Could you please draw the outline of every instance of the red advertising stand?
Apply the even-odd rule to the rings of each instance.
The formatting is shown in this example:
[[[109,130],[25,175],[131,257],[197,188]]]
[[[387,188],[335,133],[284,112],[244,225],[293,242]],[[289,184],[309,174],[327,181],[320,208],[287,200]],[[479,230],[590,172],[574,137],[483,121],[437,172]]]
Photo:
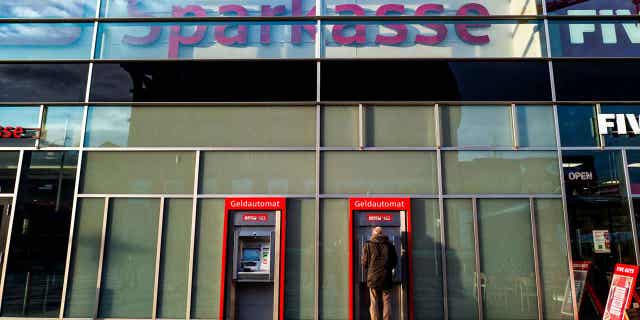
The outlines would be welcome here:
[[[275,305],[277,305],[277,319],[281,320],[284,319],[284,298],[285,264],[286,230],[286,198],[268,198],[229,198],[225,199],[225,214],[222,243],[222,255],[220,281],[220,302],[219,319],[228,319],[224,312],[231,312],[224,309],[228,293],[225,287],[230,273],[236,273],[236,270],[228,270],[229,240],[231,231],[230,228],[234,228],[234,218],[236,223],[248,226],[254,224],[258,225],[262,224],[266,224],[275,219],[280,220],[275,225],[277,229],[273,231],[278,234],[279,246],[272,251],[279,250],[279,256],[272,252],[273,259],[278,262],[277,266],[278,275],[276,278],[277,293],[273,295],[276,300]],[[240,216],[233,216],[237,212],[242,212]],[[279,213],[279,219],[274,214],[275,212]],[[231,243],[232,247],[236,244]],[[274,319],[276,313],[274,310]]]
[[[629,308],[635,289],[635,284],[639,269],[639,267],[634,265],[616,264],[605,309],[603,316],[603,320],[625,320],[625,311]]]
[[[370,235],[371,229],[377,226],[383,227],[385,235],[389,237],[390,242],[395,246],[399,262],[394,273],[393,297],[398,300],[394,301],[393,319],[413,319],[413,287],[411,220],[411,202],[409,198],[351,198],[349,204],[349,320],[356,318],[368,318],[369,296],[366,286],[366,273],[360,263],[360,258],[362,247]]]

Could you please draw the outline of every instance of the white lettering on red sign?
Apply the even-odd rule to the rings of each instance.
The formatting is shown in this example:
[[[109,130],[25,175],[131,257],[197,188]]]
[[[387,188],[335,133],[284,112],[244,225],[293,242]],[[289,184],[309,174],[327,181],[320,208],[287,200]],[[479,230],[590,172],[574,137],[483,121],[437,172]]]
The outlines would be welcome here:
[[[393,216],[390,214],[371,214],[367,215],[367,221],[372,222],[390,222],[393,220]]]
[[[242,220],[246,222],[264,222],[268,221],[268,215],[266,214],[246,214],[242,216]]]
[[[626,298],[627,289],[623,287],[616,287],[614,292],[612,304],[611,305],[610,312],[612,315],[619,316],[623,313],[622,312]]]
[[[231,207],[236,208],[276,208],[281,207],[280,200],[232,200],[230,203]]]
[[[358,200],[354,202],[354,206],[357,208],[395,208],[400,209],[404,208],[404,201],[396,200]]]

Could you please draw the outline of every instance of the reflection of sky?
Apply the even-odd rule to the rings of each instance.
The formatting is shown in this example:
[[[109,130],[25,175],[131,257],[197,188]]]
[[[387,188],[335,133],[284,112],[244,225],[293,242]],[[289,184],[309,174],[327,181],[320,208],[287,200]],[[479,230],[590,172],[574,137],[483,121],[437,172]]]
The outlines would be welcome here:
[[[0,18],[58,18],[81,17],[89,17],[94,15],[95,11],[95,0],[2,0],[0,3]]]
[[[27,128],[38,128],[38,123],[39,113],[40,107],[0,107],[0,125],[5,126],[21,126]]]
[[[92,147],[126,146],[128,145],[129,129],[131,113],[131,107],[91,107],[88,114],[87,127],[86,146]]]

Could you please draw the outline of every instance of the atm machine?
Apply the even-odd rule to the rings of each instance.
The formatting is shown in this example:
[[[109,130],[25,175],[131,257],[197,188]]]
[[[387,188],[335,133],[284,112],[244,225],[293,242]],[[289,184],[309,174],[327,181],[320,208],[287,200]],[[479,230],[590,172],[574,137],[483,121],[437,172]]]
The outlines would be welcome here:
[[[371,236],[372,229],[378,226],[384,228],[384,233],[394,246],[398,257],[398,263],[393,271],[393,297],[392,308],[394,320],[406,320],[410,319],[411,298],[409,288],[411,272],[410,267],[410,244],[408,240],[408,235],[410,219],[410,199],[364,198],[350,199],[350,245],[351,249],[350,294],[351,301],[350,319],[366,320],[370,319],[369,314],[370,299],[366,281],[367,277],[367,271],[361,263],[361,257],[365,243]]]
[[[284,235],[285,199],[277,198],[238,199],[234,198],[226,200],[226,221],[223,245],[223,260],[220,311],[220,319],[231,319],[235,320],[282,319],[282,295],[284,287]]]

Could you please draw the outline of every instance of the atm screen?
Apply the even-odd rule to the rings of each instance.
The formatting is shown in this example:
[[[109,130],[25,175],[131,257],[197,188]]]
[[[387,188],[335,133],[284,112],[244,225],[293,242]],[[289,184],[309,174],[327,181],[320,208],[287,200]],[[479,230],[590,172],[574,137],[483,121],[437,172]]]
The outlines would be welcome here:
[[[260,252],[261,252],[259,248],[244,248],[242,251],[242,260],[249,261],[260,261]]]

